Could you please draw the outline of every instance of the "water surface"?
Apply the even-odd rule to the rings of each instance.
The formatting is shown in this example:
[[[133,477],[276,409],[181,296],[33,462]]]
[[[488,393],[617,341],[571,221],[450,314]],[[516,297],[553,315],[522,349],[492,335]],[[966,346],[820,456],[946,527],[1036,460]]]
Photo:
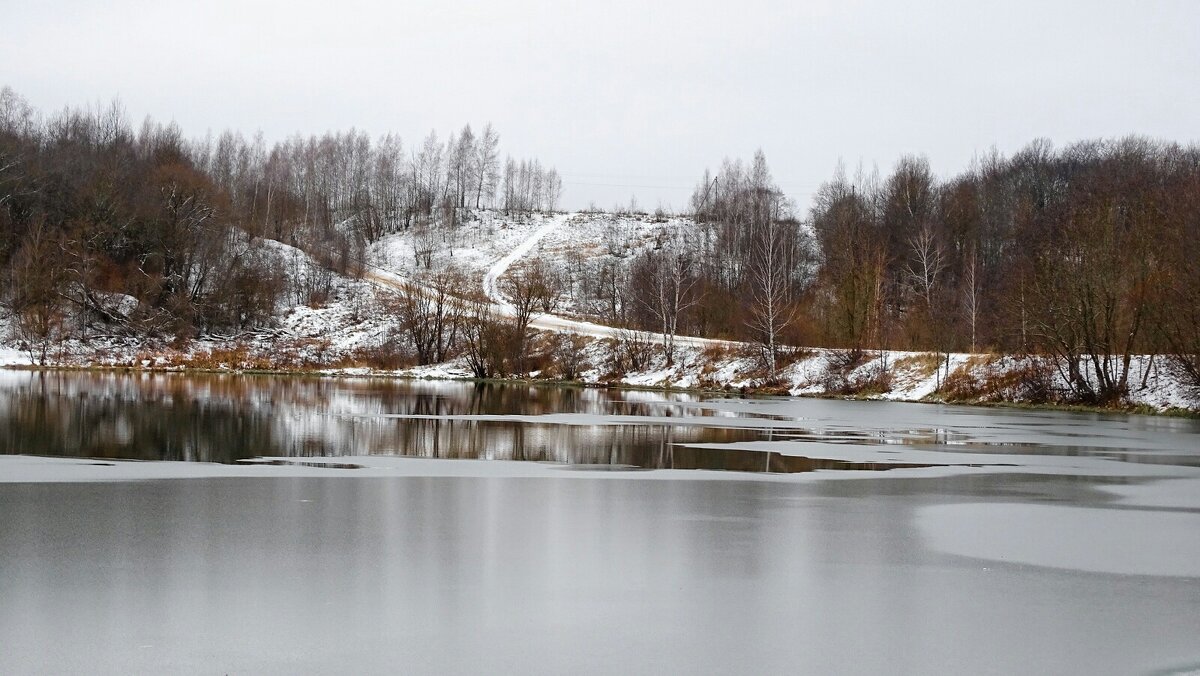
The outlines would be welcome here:
[[[262,377],[0,372],[0,673],[998,673],[1129,674],[1194,669],[1200,664],[1200,434],[1195,421],[866,402],[716,398],[691,395],[455,383]]]

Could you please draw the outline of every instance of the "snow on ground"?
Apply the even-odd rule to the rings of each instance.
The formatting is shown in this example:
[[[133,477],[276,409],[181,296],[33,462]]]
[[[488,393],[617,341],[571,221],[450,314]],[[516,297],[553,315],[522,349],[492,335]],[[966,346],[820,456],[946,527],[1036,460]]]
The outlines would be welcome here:
[[[5,346],[0,348],[0,367],[9,366],[22,366],[30,364],[29,355],[22,351]]]
[[[281,317],[281,331],[233,341],[210,337],[194,341],[186,349],[177,351],[168,346],[116,340],[67,341],[55,353],[57,365],[99,365],[170,369],[191,366],[235,371],[258,368],[307,369],[330,375],[376,375],[431,379],[460,379],[472,377],[469,368],[461,358],[440,364],[391,369],[356,364],[362,353],[403,339],[386,317],[354,310],[342,302],[321,308],[293,307]],[[591,338],[583,347],[583,365],[578,380],[589,384],[639,387],[779,392],[796,396],[838,393],[830,387],[846,386],[858,396],[897,401],[937,400],[944,396],[937,390],[946,376],[934,374],[932,354],[892,352],[886,354],[890,384],[875,391],[868,384],[877,382],[880,368],[879,354],[869,353],[865,362],[844,373],[836,372],[834,351],[816,349],[784,366],[773,380],[768,377],[752,349],[712,350],[685,344],[677,347],[670,365],[659,346],[651,346],[653,352],[642,368],[620,374],[613,368],[615,342],[612,338]],[[1141,356],[1134,362],[1129,403],[1159,410],[1178,408],[1200,410],[1200,397],[1167,367],[1150,365],[1150,360]],[[949,357],[951,377],[987,371],[989,378],[998,379],[1020,370],[1020,360],[1001,356],[953,354]],[[29,354],[10,347],[0,348],[0,366],[29,365]],[[999,389],[994,395],[977,397],[983,401],[1024,401],[1018,391]],[[1143,364],[1150,366],[1144,388],[1141,383]],[[548,371],[540,376],[553,379],[558,375]]]
[[[472,214],[456,227],[439,229],[430,241],[422,241],[429,233],[417,226],[389,235],[370,245],[367,252],[368,263],[405,278],[411,278],[425,272],[453,267],[474,279],[481,279],[493,264],[510,253],[541,228],[562,218],[561,215],[534,214],[530,215],[508,215],[494,211],[479,211]],[[417,251],[429,248],[430,243],[433,250],[427,261],[418,258]]]
[[[496,283],[510,267],[535,255],[558,266],[568,266],[572,257],[628,257],[667,238],[673,229],[689,225],[686,219],[654,219],[591,213],[509,217],[497,212],[477,212],[436,245],[428,268],[413,253],[422,243],[419,227],[386,237],[369,248],[368,258],[375,265],[364,279],[353,279],[323,271],[301,250],[272,240],[261,243],[288,273],[292,287],[277,309],[275,327],[237,336],[205,336],[180,347],[164,341],[114,337],[69,340],[53,345],[50,354],[52,364],[72,366],[98,365],[148,368],[301,369],[348,375],[392,375],[436,379],[467,378],[471,373],[463,361],[405,368],[383,367],[390,354],[397,364],[404,363],[404,334],[377,294],[410,281],[422,272],[452,264],[478,283],[494,301],[504,302]],[[926,353],[867,353],[860,362],[839,368],[842,354],[818,348],[782,358],[780,372],[769,379],[755,346],[684,336],[677,337],[673,360],[665,357],[658,334],[634,332],[648,347],[641,368],[619,369],[615,351],[631,332],[555,315],[536,315],[530,327],[543,332],[577,334],[586,338],[579,378],[583,383],[691,389],[761,390],[798,395],[849,393],[881,399],[915,401],[939,398],[946,370],[936,371],[936,358]],[[1200,394],[1159,358],[1137,357],[1131,367],[1129,403],[1161,410],[1176,408],[1200,409]],[[985,401],[1023,401],[1019,385],[987,388],[1029,367],[1029,361],[1009,356],[953,354],[948,356],[950,377],[977,387],[979,393],[962,395]],[[30,357],[0,318],[0,367],[30,365]],[[327,289],[327,297],[314,303],[305,293],[316,285]],[[1067,383],[1055,372],[1050,386],[1063,389]]]
[[[374,243],[368,248],[368,263],[406,279],[426,271],[452,266],[475,279],[483,279],[493,266],[505,258],[509,259],[503,269],[530,253],[559,267],[565,267],[572,258],[591,259],[602,255],[624,260],[647,248],[658,245],[669,231],[692,224],[690,219],[677,217],[657,219],[652,217],[583,212],[553,214],[507,215],[497,211],[471,212],[456,228],[439,230],[432,241],[435,250],[427,261],[417,255],[417,250],[428,248],[427,233],[418,226],[389,235]]]
[[[649,248],[661,245],[667,236],[678,229],[692,227],[695,223],[689,218],[677,217],[661,218],[601,213],[579,213],[571,215],[569,221],[570,227],[561,229],[547,237],[543,247],[544,252],[557,258],[565,259],[573,255],[589,258],[600,255],[629,258]]]
[[[512,305],[500,290],[499,281],[512,264],[527,254],[547,235],[555,231],[561,231],[562,227],[569,217],[563,214],[556,214],[510,251],[490,266],[483,278],[483,289],[486,295],[496,304],[512,309]]]

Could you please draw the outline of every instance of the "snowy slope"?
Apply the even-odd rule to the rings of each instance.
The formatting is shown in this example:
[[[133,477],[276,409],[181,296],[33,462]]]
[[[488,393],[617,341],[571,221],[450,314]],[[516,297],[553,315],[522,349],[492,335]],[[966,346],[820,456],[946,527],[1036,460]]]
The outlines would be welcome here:
[[[369,248],[369,260],[374,263],[362,280],[333,275],[329,299],[312,306],[293,295],[280,302],[272,328],[238,336],[205,336],[181,348],[162,341],[114,338],[64,341],[51,351],[52,363],[64,365],[108,365],[153,368],[199,367],[238,370],[258,368],[321,370],[326,373],[400,375],[424,378],[464,378],[470,371],[460,362],[408,368],[380,367],[381,359],[393,354],[398,365],[405,361],[406,338],[379,295],[419,281],[421,273],[453,264],[505,314],[513,312],[497,283],[512,267],[536,257],[556,265],[567,265],[571,256],[626,258],[661,242],[674,229],[693,225],[686,219],[655,219],[584,213],[511,217],[484,211],[445,235],[448,246],[434,255],[428,268],[414,256],[420,233],[409,231],[386,237]],[[676,337],[676,356],[668,365],[657,334],[626,331],[561,315],[536,314],[530,326],[536,330],[587,336],[581,381],[655,387],[770,390],[798,395],[830,393],[831,384],[868,384],[858,396],[915,401],[939,397],[938,387],[943,378],[933,372],[930,355],[898,352],[871,355],[848,372],[833,374],[834,352],[811,349],[789,363],[769,382],[752,345],[692,337]],[[1161,410],[1173,408],[1200,409],[1200,392],[1186,386],[1180,376],[1158,361],[1139,356],[1132,365],[1130,402]],[[1000,380],[1026,365],[1014,357],[956,354],[949,356],[951,376],[976,381]],[[295,287],[317,275],[329,276],[303,250],[270,240],[263,245],[280,261]],[[648,362],[633,372],[622,372],[614,366],[616,341],[634,335],[652,345]],[[0,367],[31,363],[0,319]],[[983,400],[1020,400],[1019,394],[1003,391],[978,396]],[[887,385],[873,390],[869,385],[880,379],[880,358],[888,364]]]

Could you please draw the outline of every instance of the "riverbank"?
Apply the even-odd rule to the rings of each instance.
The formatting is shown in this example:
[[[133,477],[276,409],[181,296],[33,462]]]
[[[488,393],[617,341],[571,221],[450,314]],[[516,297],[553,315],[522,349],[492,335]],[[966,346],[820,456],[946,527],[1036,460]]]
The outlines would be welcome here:
[[[318,277],[326,282],[322,298],[296,292],[277,307],[269,327],[236,334],[167,339],[95,334],[96,327],[74,327],[67,335],[31,350],[8,320],[0,319],[0,367],[110,368],[157,371],[281,373],[465,380],[477,376],[463,357],[419,366],[411,329],[397,316],[395,295],[424,271],[454,267],[467,279],[477,278],[498,312],[511,309],[497,284],[511,266],[534,256],[561,269],[574,251],[606,241],[623,242],[622,256],[649,246],[665,232],[689,225],[686,220],[651,221],[579,214],[506,219],[485,212],[455,234],[454,244],[435,261],[419,264],[412,231],[381,239],[368,253],[368,275],[350,278],[324,269],[304,251],[276,241],[262,242],[299,291]],[[656,335],[594,324],[569,293],[557,314],[534,314],[524,356],[506,365],[506,380],[668,390],[1047,407],[1054,409],[1200,415],[1200,389],[1162,357],[1136,356],[1130,364],[1127,396],[1099,407],[1067,377],[1068,365],[1040,356],[789,348],[778,354],[776,372],[768,373],[757,345],[678,336],[669,358]],[[1084,381],[1093,384],[1098,379],[1083,360],[1077,366]],[[137,299],[113,297],[115,305],[135,307]]]
[[[1160,359],[1137,357],[1131,366],[1131,392],[1123,401],[1101,407],[1074,399],[1061,372],[1050,359],[1032,356],[951,354],[938,357],[930,353],[892,351],[851,354],[839,350],[811,349],[786,354],[775,376],[768,375],[751,347],[718,348],[678,347],[669,361],[657,345],[641,345],[641,354],[630,358],[630,346],[613,339],[579,338],[563,364],[562,343],[554,334],[540,334],[532,339],[527,371],[489,379],[477,379],[462,358],[431,365],[405,365],[382,343],[342,349],[304,337],[290,337],[277,332],[236,338],[208,337],[183,344],[113,339],[65,342],[52,351],[46,365],[36,367],[28,354],[0,348],[0,367],[161,372],[272,374],[335,377],[374,377],[461,381],[496,381],[666,391],[835,398],[1016,407],[1071,411],[1150,414],[1200,418],[1200,393]],[[366,326],[363,330],[379,335],[388,334]]]

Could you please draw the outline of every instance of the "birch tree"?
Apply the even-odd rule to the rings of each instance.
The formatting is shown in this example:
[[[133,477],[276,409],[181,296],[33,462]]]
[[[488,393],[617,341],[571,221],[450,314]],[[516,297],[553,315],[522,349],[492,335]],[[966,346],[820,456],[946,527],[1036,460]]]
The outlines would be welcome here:
[[[943,317],[937,296],[942,278],[947,266],[942,246],[937,240],[932,227],[929,223],[924,223],[918,232],[907,239],[910,250],[909,262],[904,270],[907,281],[920,300],[924,313],[928,320],[932,335],[931,340],[938,363],[935,373],[935,388],[940,390],[942,375],[942,347],[945,340],[945,328],[938,321]],[[949,357],[947,353],[947,369]]]
[[[792,268],[794,264],[796,245],[794,228],[778,220],[770,220],[760,231],[754,241],[753,254],[749,264],[749,274],[751,285],[751,301],[749,325],[760,345],[763,361],[770,378],[776,376],[780,334],[795,320],[795,311],[792,302],[793,281]]]
[[[499,178],[499,135],[489,122],[485,126],[476,144],[475,151],[475,160],[472,166],[475,208],[480,208],[485,203],[490,204],[493,198]]]
[[[675,341],[678,331],[681,317],[699,302],[698,284],[699,276],[692,244],[682,233],[673,233],[660,250],[648,256],[645,260],[647,274],[642,287],[638,292],[638,302],[655,317],[660,328],[663,353],[669,364],[673,363],[675,352]]]

